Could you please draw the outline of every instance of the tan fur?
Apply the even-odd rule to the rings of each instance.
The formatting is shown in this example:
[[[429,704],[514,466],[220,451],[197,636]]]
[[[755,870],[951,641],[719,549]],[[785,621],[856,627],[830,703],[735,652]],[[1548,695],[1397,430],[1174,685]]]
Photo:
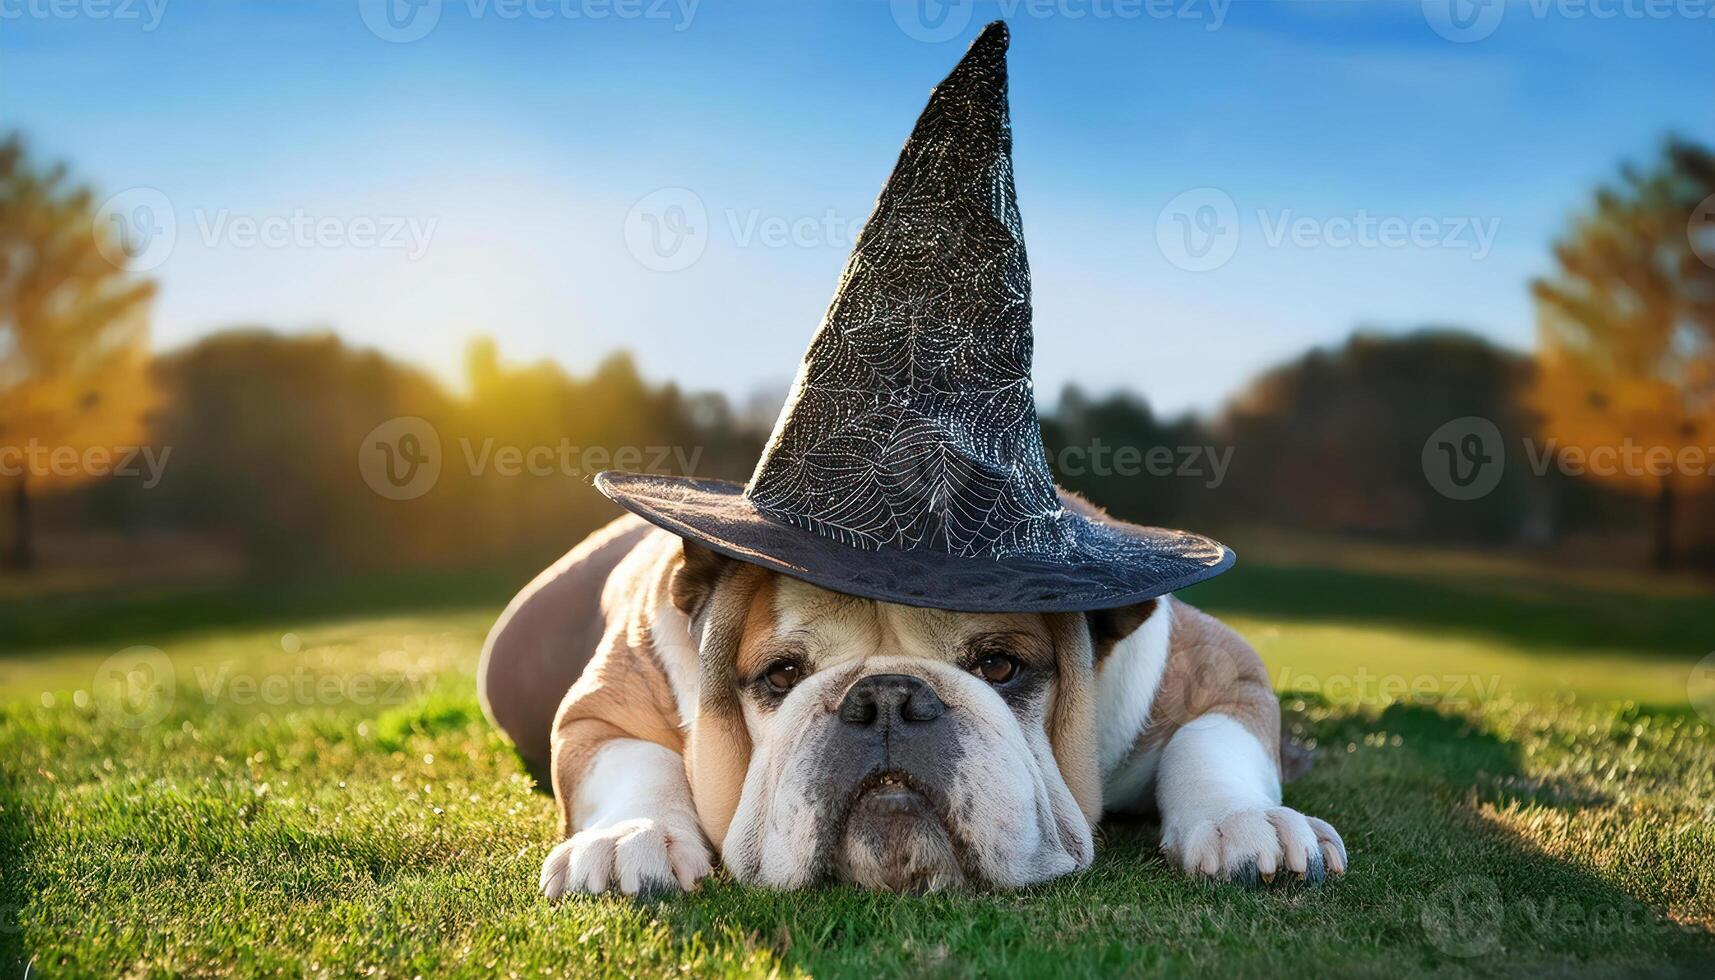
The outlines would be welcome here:
[[[773,577],[766,577],[758,582],[752,594],[746,616],[741,628],[741,638],[733,664],[735,680],[751,676],[762,670],[774,656],[766,644],[775,636],[778,616],[776,608],[778,591]]]
[[[1174,620],[1170,651],[1145,728],[1140,732],[1131,753],[1149,752],[1165,744],[1182,725],[1203,715],[1217,713],[1234,718],[1256,737],[1278,765],[1281,736],[1279,704],[1260,656],[1236,631],[1192,606],[1176,600],[1170,604]]]

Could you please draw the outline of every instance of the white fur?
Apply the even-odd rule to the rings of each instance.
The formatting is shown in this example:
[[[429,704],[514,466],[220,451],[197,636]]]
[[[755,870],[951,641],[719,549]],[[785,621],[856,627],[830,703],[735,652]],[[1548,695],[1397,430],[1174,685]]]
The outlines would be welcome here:
[[[1217,819],[1237,809],[1267,807],[1280,803],[1280,784],[1276,765],[1257,738],[1239,722],[1225,714],[1211,713],[1192,720],[1175,732],[1162,754],[1159,776],[1158,798],[1165,830],[1170,826]]]
[[[1188,873],[1217,877],[1245,876],[1253,872],[1268,881],[1282,868],[1304,875],[1318,862],[1334,873],[1342,873],[1345,865],[1345,848],[1332,827],[1280,805],[1281,793],[1277,763],[1248,729],[1229,716],[1213,713],[1192,720],[1175,733],[1162,753],[1158,785],[1158,801],[1162,816],[1162,848],[1172,862]]]
[[[1162,596],[1149,617],[1131,635],[1119,641],[1104,660],[1098,674],[1098,705],[1099,763],[1103,784],[1103,798],[1111,807],[1126,808],[1137,802],[1146,793],[1156,768],[1156,753],[1131,753],[1134,745],[1144,729],[1170,653],[1173,614],[1171,596]]]
[[[651,636],[656,657],[668,678],[679,716],[681,729],[688,731],[694,723],[697,714],[700,694],[700,671],[699,656],[691,635],[689,618],[665,597],[656,606],[651,625]]]
[[[699,826],[680,754],[648,741],[615,738],[597,750],[573,800],[574,835],[554,848],[543,863],[539,886],[550,900],[572,892],[595,894],[612,888],[633,896],[645,888],[674,884],[686,890],[711,871],[710,853]]]

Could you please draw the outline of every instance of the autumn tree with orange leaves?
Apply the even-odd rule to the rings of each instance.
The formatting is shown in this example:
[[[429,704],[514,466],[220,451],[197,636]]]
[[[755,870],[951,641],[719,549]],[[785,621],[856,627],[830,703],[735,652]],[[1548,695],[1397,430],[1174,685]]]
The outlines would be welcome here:
[[[155,285],[126,271],[119,242],[101,237],[114,232],[97,224],[98,208],[89,189],[72,183],[65,166],[36,167],[17,135],[0,142],[0,487],[7,487],[13,532],[8,564],[23,570],[35,562],[30,507],[36,496],[102,476],[102,468],[86,465],[140,439],[153,397],[148,373],[147,316]]]
[[[1715,485],[1715,286],[1715,156],[1705,147],[1674,138],[1651,169],[1623,168],[1617,185],[1598,188],[1592,209],[1578,217],[1568,235],[1556,245],[1557,272],[1532,284],[1538,310],[1540,370],[1532,398],[1542,420],[1542,438],[1563,463],[1618,488],[1654,497],[1654,558],[1659,567],[1674,562],[1676,501]]]

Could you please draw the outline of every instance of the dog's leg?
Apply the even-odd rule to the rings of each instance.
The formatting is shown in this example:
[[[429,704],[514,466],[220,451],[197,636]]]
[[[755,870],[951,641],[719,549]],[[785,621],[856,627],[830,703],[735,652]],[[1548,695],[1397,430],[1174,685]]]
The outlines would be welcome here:
[[[1344,874],[1347,854],[1341,838],[1331,825],[1281,805],[1281,789],[1275,753],[1248,726],[1230,714],[1211,711],[1183,725],[1172,736],[1162,753],[1156,796],[1162,817],[1162,848],[1170,861],[1188,873],[1248,883],[1271,880],[1283,869],[1316,883],[1327,874]]]
[[[593,746],[581,745],[577,734],[555,738],[555,791],[565,807],[568,839],[556,846],[543,863],[540,880],[541,890],[551,900],[568,893],[599,893],[612,889],[630,896],[691,888],[711,870],[710,852],[702,834],[680,754],[652,741],[610,736]],[[562,762],[570,769],[583,768],[582,773],[563,771]]]
[[[563,840],[543,863],[539,884],[547,897],[614,890],[628,895],[689,888],[711,871],[711,857],[694,804],[683,755],[684,744],[673,687],[651,647],[633,641],[650,633],[629,620],[617,621],[576,683],[567,693],[557,714],[551,741],[551,772],[555,797],[561,808]]]
[[[1279,705],[1263,663],[1252,647],[1232,630],[1201,612],[1182,606],[1177,609],[1174,652],[1151,716],[1151,726],[1164,735],[1156,780],[1156,800],[1162,819],[1162,849],[1170,861],[1188,873],[1242,882],[1271,881],[1283,870],[1313,881],[1344,872],[1348,861],[1343,841],[1331,825],[1281,805]]]

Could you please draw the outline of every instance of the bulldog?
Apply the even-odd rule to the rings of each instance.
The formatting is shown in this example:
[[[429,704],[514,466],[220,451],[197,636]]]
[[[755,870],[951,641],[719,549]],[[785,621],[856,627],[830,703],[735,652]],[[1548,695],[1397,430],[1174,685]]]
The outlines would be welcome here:
[[[479,679],[485,709],[528,761],[551,778],[564,838],[543,861],[539,889],[549,898],[611,891],[631,895],[693,888],[720,861],[738,882],[792,889],[832,880],[899,892],[1031,885],[1088,867],[1094,855],[1093,830],[1105,812],[1158,814],[1162,851],[1170,865],[1194,876],[1249,884],[1287,875],[1312,882],[1346,872],[1347,850],[1332,825],[1282,805],[1282,734],[1278,703],[1257,653],[1229,627],[1170,596],[1097,612],[1008,614],[947,612],[845,595],[740,561],[626,515],[589,537],[516,597],[487,638]]]

